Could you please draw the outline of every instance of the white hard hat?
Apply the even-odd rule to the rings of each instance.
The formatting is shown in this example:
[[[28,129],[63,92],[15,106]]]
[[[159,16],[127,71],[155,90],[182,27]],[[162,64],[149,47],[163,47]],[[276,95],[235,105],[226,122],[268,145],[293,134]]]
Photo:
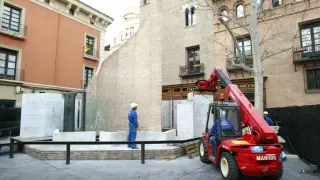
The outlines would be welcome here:
[[[132,109],[138,106],[139,105],[135,103],[131,103],[130,105],[131,109]]]
[[[264,115],[268,115],[268,112],[266,111],[264,111]]]

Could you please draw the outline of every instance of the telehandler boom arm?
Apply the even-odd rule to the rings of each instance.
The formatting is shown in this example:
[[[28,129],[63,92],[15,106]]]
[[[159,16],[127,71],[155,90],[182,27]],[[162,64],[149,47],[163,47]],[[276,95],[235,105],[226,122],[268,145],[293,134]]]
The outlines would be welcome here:
[[[250,128],[256,144],[279,144],[279,142],[276,134],[270,126],[266,122],[263,118],[261,114],[257,111],[245,96],[240,90],[237,85],[234,85],[221,69],[215,68],[209,79],[205,81],[198,82],[198,91],[216,91],[219,78],[225,87],[225,92],[227,96],[228,96],[235,102],[239,105],[241,111],[242,117],[242,123],[249,126]]]

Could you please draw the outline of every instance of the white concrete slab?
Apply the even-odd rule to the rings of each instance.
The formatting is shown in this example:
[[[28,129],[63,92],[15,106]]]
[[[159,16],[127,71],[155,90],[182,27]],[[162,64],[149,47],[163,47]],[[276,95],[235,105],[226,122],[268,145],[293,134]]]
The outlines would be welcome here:
[[[96,132],[94,131],[87,131],[85,132],[61,132],[53,136],[53,141],[96,141]]]
[[[136,141],[157,141],[166,140],[166,133],[160,132],[155,132],[143,131],[139,131],[138,130],[137,135]]]
[[[20,136],[25,138],[34,137],[39,137],[52,136],[53,131],[56,129],[62,129],[63,127],[64,102],[64,98],[61,94],[49,93],[27,93],[22,95],[22,102],[21,119],[20,132]]]
[[[193,133],[193,137],[201,137],[203,132],[205,131],[206,124],[207,120],[207,116],[209,105],[209,104],[213,102],[213,96],[211,95],[196,95],[194,96],[193,105],[193,128],[194,126]],[[213,123],[213,116],[214,115],[210,114],[209,127],[208,125],[209,129],[212,125]]]
[[[177,111],[178,115],[177,119],[178,123],[177,129],[178,131],[178,138],[183,140],[184,139],[194,138],[197,137],[201,137],[203,132],[205,131],[206,124],[207,118],[207,114],[209,106],[209,104],[213,102],[213,97],[209,95],[196,95],[193,97],[193,101],[186,104],[179,104],[178,107]],[[210,118],[208,126],[211,127],[213,123],[213,115],[210,115]]]
[[[176,140],[177,138],[176,133],[177,135],[177,133],[176,129],[173,129],[168,131],[162,132],[166,134],[166,140]]]
[[[193,103],[187,103],[185,104],[178,104],[177,107],[177,121],[178,139],[184,140],[182,139],[188,139],[193,138],[194,132],[193,113]]]
[[[99,134],[99,141],[125,141],[127,140],[126,136],[126,132],[124,131],[116,132],[112,132],[100,131]]]
[[[270,126],[274,131],[274,132],[278,134],[280,127],[278,126]]]

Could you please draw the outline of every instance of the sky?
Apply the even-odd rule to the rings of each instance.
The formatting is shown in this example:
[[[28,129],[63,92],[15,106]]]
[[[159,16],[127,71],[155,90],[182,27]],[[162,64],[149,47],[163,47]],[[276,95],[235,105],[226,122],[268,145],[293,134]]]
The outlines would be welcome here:
[[[107,35],[106,39],[105,44],[106,45],[110,43],[113,37],[112,37],[115,30],[122,22],[123,21],[122,16],[123,11],[126,9],[130,7],[139,7],[140,0],[79,0],[102,12],[109,16],[111,16],[114,20],[114,21],[107,29]]]

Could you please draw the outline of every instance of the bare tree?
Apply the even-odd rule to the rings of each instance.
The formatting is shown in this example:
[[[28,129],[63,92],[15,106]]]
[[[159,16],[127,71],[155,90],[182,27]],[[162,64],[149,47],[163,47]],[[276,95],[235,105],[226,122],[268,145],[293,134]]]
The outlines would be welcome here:
[[[250,22],[246,24],[227,15],[219,12],[220,1],[214,0],[205,0],[203,4],[199,5],[202,7],[206,7],[212,9],[213,16],[217,18],[224,26],[232,38],[234,46],[237,51],[239,55],[237,63],[235,61],[232,57],[231,64],[232,66],[240,68],[252,74],[254,78],[255,88],[255,107],[262,115],[263,109],[263,84],[264,69],[262,63],[263,60],[280,54],[292,49],[293,43],[289,46],[282,49],[278,49],[274,50],[275,48],[271,49],[271,50],[263,46],[271,41],[273,41],[277,38],[282,38],[288,40],[293,40],[292,37],[286,37],[286,32],[273,31],[271,35],[269,35],[270,29],[274,30],[276,22],[280,20],[276,18],[272,24],[268,28],[265,34],[260,38],[260,32],[259,21],[263,21],[269,18],[274,15],[270,5],[269,9],[265,10],[261,14],[261,9],[257,2],[262,2],[258,0],[250,0]],[[226,19],[232,22],[242,28],[246,30],[250,36],[251,40],[253,56],[253,66],[249,67],[246,63],[246,59],[245,54],[239,46],[237,42],[236,34],[229,25],[226,21]],[[231,49],[229,55],[235,55]],[[219,42],[217,43],[219,44],[223,46],[223,43]]]

